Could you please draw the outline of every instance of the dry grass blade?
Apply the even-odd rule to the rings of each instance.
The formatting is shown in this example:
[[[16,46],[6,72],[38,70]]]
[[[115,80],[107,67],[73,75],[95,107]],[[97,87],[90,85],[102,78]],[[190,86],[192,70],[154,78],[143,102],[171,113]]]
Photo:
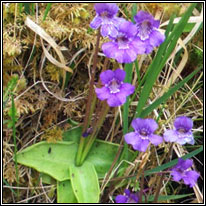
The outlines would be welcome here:
[[[203,196],[198,186],[199,185],[195,185],[193,188],[197,198],[198,203],[202,203],[203,201]]]
[[[182,79],[181,75],[180,75],[184,68],[188,60],[189,55],[185,44],[183,40],[182,39],[178,39],[178,43],[179,45],[173,52],[168,61],[169,62],[171,58],[172,62],[170,63],[168,63],[170,67],[168,71],[168,75],[169,75],[172,68],[173,72],[170,78],[168,80],[168,76],[166,79],[164,89],[165,87],[165,89],[160,92],[159,95],[160,96],[162,96],[166,89],[166,90],[170,88],[172,84],[174,84],[177,78],[180,77],[178,78]],[[184,54],[181,61],[180,62],[176,69],[172,66],[174,59],[175,56],[179,50],[179,48],[183,48],[184,50]],[[186,86],[195,97],[197,99],[201,106],[202,106],[202,103],[187,84],[185,84]]]
[[[45,59],[46,59],[44,54],[43,54],[41,59],[40,68],[40,76],[42,84],[46,91],[57,99],[61,101],[68,102],[73,102],[83,98],[84,97],[77,97],[72,99],[68,99],[66,98],[60,97],[54,93],[49,90],[44,81],[42,76],[42,72]],[[50,47],[49,45],[48,49],[48,51]]]
[[[203,16],[201,15],[199,16],[193,16],[189,18],[188,23],[196,23],[204,21],[203,20]],[[181,17],[178,17],[174,19],[174,24],[176,24],[180,21]],[[160,25],[160,27],[161,27],[165,26],[169,24],[169,20],[165,22]]]
[[[64,69],[69,72],[73,73],[72,69],[64,64],[66,64],[64,57],[62,53],[60,48],[52,38],[52,37],[45,32],[42,28],[35,23],[28,17],[27,16],[25,23],[26,27],[27,26],[42,38],[49,43],[49,44],[56,52],[59,57],[59,58],[61,62],[59,62],[51,56],[44,46],[43,45],[43,41],[42,43],[43,49],[45,53],[45,55],[51,63],[55,64],[56,66]]]
[[[178,66],[176,70],[172,70],[174,71],[171,76],[168,80],[166,85],[165,86],[166,89],[170,88],[170,87],[176,80],[181,73],[185,66],[187,62],[188,58],[188,52],[186,48],[186,47],[181,39],[179,39],[178,42],[184,50],[184,54],[181,61]],[[162,91],[160,96],[162,95],[164,91]],[[171,56],[175,57],[173,55],[173,54]]]

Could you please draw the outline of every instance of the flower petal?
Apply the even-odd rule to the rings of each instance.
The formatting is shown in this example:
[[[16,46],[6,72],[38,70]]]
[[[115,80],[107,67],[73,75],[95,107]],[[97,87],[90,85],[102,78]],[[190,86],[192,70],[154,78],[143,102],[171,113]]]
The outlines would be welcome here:
[[[126,101],[126,95],[123,93],[119,92],[114,95],[119,99],[119,100],[121,103],[122,106]]]
[[[133,127],[135,131],[140,131],[142,128],[143,126],[144,128],[144,124],[142,124],[143,122],[141,121],[145,121],[141,118],[137,118],[133,120],[132,123],[132,127]]]
[[[130,196],[130,199],[129,197],[128,203],[138,203],[139,200],[138,195],[139,194],[133,194],[133,192]]]
[[[185,142],[186,143],[194,145],[195,142],[194,139],[193,133],[189,131],[190,132],[185,133],[185,134],[184,138]]]
[[[139,54],[144,54],[146,50],[147,44],[143,41],[139,39],[141,38],[137,37],[135,38],[133,38],[135,39],[128,44],[134,49],[134,50],[137,56]]]
[[[125,94],[125,96],[128,96],[132,94],[133,92],[134,94],[135,87],[132,85],[128,83],[123,83],[120,88],[120,92]]]
[[[187,143],[192,144],[192,146],[195,142],[194,143],[194,138],[192,132],[183,133],[183,134],[177,131],[176,132],[178,135],[178,140],[177,138],[176,142],[182,145],[186,144]]]
[[[136,118],[138,119],[134,119],[132,122],[132,127],[137,131],[141,131],[143,129],[147,130],[148,134],[150,134],[154,132],[158,127],[158,124],[154,121],[156,120],[151,119],[147,118],[149,119]]]
[[[140,23],[144,22],[145,21],[149,21],[150,22],[154,19],[152,15],[147,12],[143,11],[139,11],[134,17],[135,22],[139,24]]]
[[[107,100],[108,105],[111,107],[116,107],[122,105],[122,103],[115,94],[111,94],[109,98]]]
[[[112,42],[107,42],[103,44],[102,45],[102,49],[104,54],[109,58],[114,58],[116,51],[118,51],[118,47],[117,43],[110,41]]]
[[[125,50],[124,55],[124,61],[123,59],[124,62],[122,63],[130,63],[136,60],[137,56],[137,52],[136,54],[135,49],[132,48],[134,47],[130,47],[130,48]]]
[[[150,44],[154,47],[156,47],[160,45],[165,39],[165,35],[161,33],[161,32],[157,30],[153,30],[150,34],[150,39],[149,37]]]
[[[120,25],[126,21],[124,18],[114,16],[111,20],[111,21],[113,24],[114,25],[115,25],[118,29]]]
[[[97,96],[100,100],[104,100],[109,98],[111,94],[110,93],[109,89],[107,87],[104,87],[100,88],[95,88],[95,93],[96,91]]]
[[[128,49],[117,49],[113,51],[113,58],[117,60],[120,63],[129,63],[133,62],[136,58],[136,53],[134,53],[134,51]],[[129,52],[131,51],[131,53]]]
[[[101,27],[101,35],[104,37],[109,36],[109,35],[113,37],[116,37],[118,34],[118,32],[116,28],[113,24],[103,24]]]
[[[94,29],[98,29],[102,22],[101,16],[100,18],[99,15],[96,15],[90,24],[90,27]]]
[[[153,24],[152,22],[153,27],[158,28],[159,28],[160,22],[161,21],[157,20],[153,19]]]
[[[175,170],[174,169],[171,173],[172,177],[173,175],[173,180],[178,182],[179,181],[182,179],[182,174],[179,172]]]
[[[108,84],[114,77],[114,72],[111,70],[107,70],[105,71],[100,74],[100,78],[103,84]]]
[[[149,135],[149,138],[150,142],[156,146],[162,143],[163,142],[163,138],[161,136],[153,134]]]
[[[178,163],[174,166],[172,170],[186,170],[192,166],[193,162],[193,160],[191,159],[187,159],[185,160],[181,158],[179,158],[178,161]]]
[[[137,32],[137,28],[132,22],[128,21],[123,21],[119,26],[119,32],[123,33],[129,38],[131,38],[135,36]]]
[[[181,158],[180,159],[179,157],[178,162],[179,167],[185,170],[186,170],[191,167],[192,167],[193,161],[192,159],[188,159],[184,160]]]
[[[136,144],[141,141],[141,139],[135,132],[131,132],[126,134],[125,134],[124,138],[127,144],[135,145]]]
[[[193,123],[192,119],[185,116],[179,116],[181,117],[177,117],[174,122],[174,125],[177,130],[180,129],[185,129],[186,131],[187,132],[192,129],[193,125]]]
[[[138,144],[136,143],[133,147],[134,149],[139,151],[144,152],[146,151],[149,144],[149,140],[140,140],[142,141],[138,142]]]
[[[112,58],[116,59],[119,63],[124,63],[124,50],[122,50],[118,49],[114,51],[114,57]]]
[[[194,185],[196,184],[198,177],[199,179],[200,174],[195,171],[191,171],[193,170],[189,171],[186,172],[184,177],[183,178],[184,182],[186,185],[190,185],[190,187],[196,186]]]
[[[128,198],[126,196],[122,195],[117,195],[115,199],[115,202],[118,203],[127,203]]]
[[[125,189],[124,192],[127,196],[130,196],[131,193],[129,189]]]
[[[168,142],[173,142],[177,141],[178,137],[178,136],[175,130],[166,130],[163,135],[165,141]]]
[[[145,119],[145,123],[148,127],[148,128],[151,132],[152,134],[158,127],[158,125],[155,120],[148,118],[149,119]]]
[[[119,8],[118,7],[116,3],[96,3],[94,7],[97,13],[100,14],[104,12],[108,12],[109,16],[111,16],[115,15],[118,11]]]
[[[114,74],[115,78],[121,82],[123,82],[125,78],[126,74],[126,72],[124,70],[120,69],[116,69],[114,72]]]

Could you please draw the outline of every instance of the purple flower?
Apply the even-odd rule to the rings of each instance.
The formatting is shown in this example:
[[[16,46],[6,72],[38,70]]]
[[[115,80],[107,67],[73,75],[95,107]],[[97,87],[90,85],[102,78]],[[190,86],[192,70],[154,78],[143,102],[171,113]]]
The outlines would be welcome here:
[[[96,3],[94,7],[97,13],[95,17],[90,24],[90,27],[94,29],[98,29],[101,25],[101,35],[105,37],[109,35],[114,37],[117,36],[118,32],[118,25],[121,23],[122,19],[122,18],[115,17],[119,9],[117,5],[114,3]]]
[[[97,97],[101,100],[107,100],[108,105],[112,107],[120,106],[126,102],[126,97],[130,95],[134,92],[135,88],[134,86],[128,83],[124,83],[123,81],[124,81],[126,73],[125,71],[120,69],[116,69],[115,71],[109,70],[107,70],[101,73],[100,76],[101,82],[103,83],[104,87],[100,88],[96,88],[95,91],[97,95]]]
[[[140,45],[140,41],[142,46],[143,43],[144,51],[141,53],[150,53],[153,49],[155,47],[159,46],[165,39],[165,35],[161,33],[158,29],[160,23],[159,21],[154,19],[153,16],[148,13],[143,11],[139,11],[134,18],[135,22],[136,20],[137,34],[137,40],[136,40]]]
[[[156,146],[161,143],[163,142],[163,138],[160,136],[152,133],[158,128],[158,124],[152,119],[145,119],[137,118],[132,121],[132,127],[133,127],[135,131],[133,132],[127,133],[125,136],[125,140],[127,144],[131,144],[132,145],[134,150],[136,150],[144,152],[146,151],[148,146],[150,142]]]
[[[193,162],[194,161],[190,159],[184,160],[181,158],[179,158],[178,161],[177,165],[172,168],[171,171],[171,175],[173,176],[173,180],[179,182],[177,181],[183,180],[186,185],[190,185],[190,187],[193,187],[197,181],[200,175],[195,171],[191,170],[187,170],[192,166]]]
[[[193,122],[192,119],[189,118],[184,116],[180,116],[175,119],[174,124],[175,129],[173,130],[166,130],[163,136],[166,142],[175,142],[180,144],[183,145],[187,143],[192,144],[194,144],[194,138],[191,130],[193,126]]]
[[[93,131],[93,128],[91,127],[87,129],[82,135],[82,137],[86,137],[84,138],[88,137]]]
[[[130,63],[134,61],[137,57],[137,53],[138,54],[144,53],[145,50],[144,45],[141,41],[137,41],[137,38],[135,38],[136,32],[137,34],[137,29],[135,25],[131,22],[124,20],[119,26],[118,33],[116,37],[113,37],[109,36],[112,41],[104,43],[102,46],[102,49],[104,53],[108,58],[112,58],[116,59],[119,63]]]
[[[136,193],[131,193],[129,189],[127,189],[123,192],[125,192],[125,195],[117,195],[115,199],[115,202],[118,203],[138,203],[139,197],[138,199],[138,194]]]

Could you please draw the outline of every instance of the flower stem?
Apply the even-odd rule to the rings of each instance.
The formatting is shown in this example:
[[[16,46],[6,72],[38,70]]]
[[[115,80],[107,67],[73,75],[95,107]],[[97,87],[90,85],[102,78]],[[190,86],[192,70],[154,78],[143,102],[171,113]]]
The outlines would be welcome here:
[[[144,187],[144,173],[145,167],[144,165],[142,172],[140,184],[140,190],[139,195],[139,199],[138,203],[142,203],[142,198]]]
[[[154,201],[152,202],[157,203],[159,195],[162,185],[164,179],[164,175],[163,173],[157,185],[157,188],[156,193],[154,199]],[[174,144],[173,142],[170,146],[168,154],[166,159],[166,163],[167,161],[168,163],[173,150],[173,146]]]
[[[94,56],[93,66],[91,72],[91,78],[89,87],[89,91],[87,103],[86,108],[86,112],[83,125],[83,133],[86,131],[90,123],[91,119],[91,111],[94,109],[95,105],[96,99],[93,102],[94,104],[92,104],[92,101],[93,98],[97,96],[94,95],[94,83],[96,68],[97,62],[97,58],[99,46],[100,38],[100,30],[98,30],[96,45],[95,49]],[[81,166],[80,162],[82,154],[84,147],[85,142],[85,138],[82,136],[80,139],[80,141],[77,153],[76,160],[76,166]]]
[[[81,157],[80,165],[83,164],[84,161],[92,146],[101,127],[109,110],[109,107],[105,101],[103,104],[103,105],[100,115],[100,116],[95,125],[93,129],[93,132],[89,138],[84,150]]]

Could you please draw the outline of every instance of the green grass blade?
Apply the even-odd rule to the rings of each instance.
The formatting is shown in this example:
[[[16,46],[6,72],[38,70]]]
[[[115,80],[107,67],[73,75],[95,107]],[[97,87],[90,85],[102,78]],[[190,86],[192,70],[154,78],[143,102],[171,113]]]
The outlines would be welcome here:
[[[189,75],[184,79],[176,85],[174,87],[170,88],[168,92],[167,92],[162,96],[159,98],[145,109],[141,112],[140,117],[143,118],[146,116],[161,104],[167,101],[167,98],[168,100],[170,96],[171,96],[187,82],[196,74],[201,70],[199,69],[203,69],[202,68],[201,66],[200,68],[196,70]]]
[[[11,91],[12,93],[17,84],[18,78],[17,76],[13,76],[10,81],[9,81],[7,86],[4,90],[3,95],[3,110],[5,107],[7,102],[8,102],[10,94],[11,94]]]
[[[47,16],[49,11],[50,11],[52,4],[53,3],[47,3],[47,5],[43,18],[43,22],[45,20]]]
[[[178,160],[179,159],[174,159],[176,160],[173,160],[169,162],[155,168],[150,170],[145,171],[144,175],[145,173],[145,177],[146,176],[156,173],[160,172],[168,168],[170,168],[177,164]],[[190,158],[198,154],[203,151],[203,146],[201,146],[201,147],[188,154],[181,157],[181,158],[185,160]]]
[[[137,60],[135,62],[135,68],[137,75],[137,83],[140,83],[141,79],[140,71]]]
[[[165,32],[165,34],[166,40],[169,34],[169,32],[171,32],[172,31],[174,26],[173,22],[176,16],[174,13],[170,18],[169,23]]]
[[[130,103],[133,101],[139,91],[140,91],[142,83],[141,78],[140,71],[137,60],[135,62],[135,68],[137,75],[137,85],[138,85],[136,89],[135,90],[135,91],[130,100]]]
[[[31,3],[31,11],[32,15],[35,15],[35,3]]]
[[[139,101],[136,111],[136,117],[139,117],[142,110],[146,103],[148,99],[153,86],[159,74],[163,68],[167,60],[171,54],[176,45],[178,39],[182,33],[183,30],[196,4],[192,4],[176,26],[175,27],[171,33],[166,39],[165,41],[160,47],[157,54],[152,63],[149,67],[148,70],[146,77],[145,84],[142,90]],[[167,29],[167,33],[169,29],[173,28],[171,26]],[[171,20],[170,23],[172,22]]]
[[[128,131],[128,120],[129,104],[129,97],[127,97],[127,101],[126,102],[123,106],[123,134],[126,134]],[[132,79],[132,70],[133,64],[131,63],[132,64],[127,64],[125,65],[125,69],[126,73],[125,82],[130,83],[131,83]]]
[[[22,11],[23,3],[19,3],[19,12],[21,15]]]
[[[24,7],[24,10],[26,14],[30,14],[30,3],[23,3]]]
[[[17,196],[17,193],[13,190],[11,185],[4,179],[6,178],[3,178],[3,180],[4,184],[8,186],[12,193],[16,196]]]
[[[166,42],[166,43],[170,43],[165,54],[161,63],[160,67],[163,67],[169,57],[173,51],[176,45],[177,41],[182,33],[184,29],[187,24],[187,22],[192,13],[192,12],[196,5],[196,3],[195,3],[190,6],[185,14],[181,19],[178,24],[174,27],[174,29],[171,34],[171,36],[170,34]]]
[[[158,68],[158,64],[159,65],[162,58],[164,52],[167,46],[167,43],[165,39],[165,42],[161,44],[157,53],[154,59],[148,69],[139,85],[138,84],[138,89],[143,85],[141,84],[145,83],[141,93],[140,96],[139,102],[136,109],[136,115],[134,116],[138,117],[142,110],[148,98],[153,85],[159,73],[161,68]],[[171,28],[173,27],[169,26],[173,23],[173,19],[174,18],[170,19],[170,23],[167,28],[166,33],[169,33]]]
[[[13,132],[14,146],[14,156],[15,166],[16,174],[17,186],[19,186],[19,174],[18,170],[17,157],[17,151],[16,136],[16,125],[15,127],[16,119],[16,109],[15,107],[13,93],[12,95],[12,106],[11,111],[12,127]],[[17,190],[17,197],[19,200],[19,190]]]
[[[135,22],[134,17],[137,13],[137,3],[133,3],[132,10],[132,18],[131,19],[134,24]]]
[[[187,197],[195,194],[193,193],[188,193],[190,194],[175,195],[170,195],[160,196],[158,197],[158,201],[174,200],[175,200]],[[154,201],[154,197],[152,194],[148,199],[149,202],[153,202]],[[145,200],[144,196],[143,199],[144,200]]]
[[[128,121],[129,107],[129,97],[127,97],[127,101],[126,102],[123,106],[123,134],[124,134],[128,133],[129,119]],[[131,83],[132,79],[132,70],[133,64],[131,63],[132,64],[127,64],[125,65],[125,69],[126,73],[125,82],[130,83]],[[122,154],[125,159],[128,159],[128,144],[124,143],[124,149]]]

